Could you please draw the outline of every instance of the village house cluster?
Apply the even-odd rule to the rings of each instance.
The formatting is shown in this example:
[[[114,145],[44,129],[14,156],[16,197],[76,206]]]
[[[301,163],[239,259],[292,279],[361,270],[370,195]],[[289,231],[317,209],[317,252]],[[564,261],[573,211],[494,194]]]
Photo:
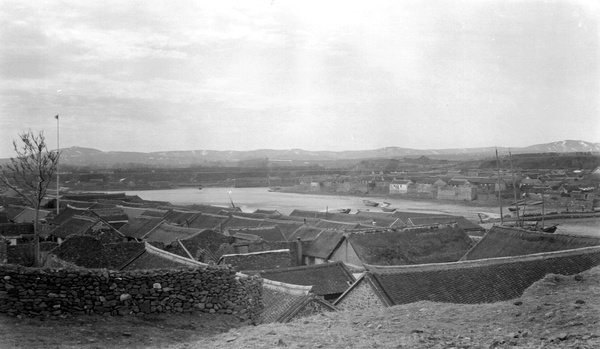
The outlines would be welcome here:
[[[499,171],[474,169],[465,171],[452,170],[442,171],[426,171],[380,172],[367,175],[309,176],[300,179],[298,184],[290,190],[303,192],[352,194],[361,195],[385,195],[402,197],[462,201],[485,201],[498,200],[498,192],[504,199],[513,199],[515,195],[520,199],[528,199],[534,201],[545,200],[548,206],[566,210],[591,211],[597,198],[598,182],[596,178],[600,177],[600,169],[590,170],[540,170],[515,173],[504,170]]]
[[[3,195],[0,216],[0,311],[36,315],[69,312],[121,314],[199,311],[232,314],[260,323],[289,320],[321,312],[383,307],[425,300],[461,303],[491,302],[516,298],[527,287],[548,273],[575,274],[600,264],[600,238],[570,236],[496,226],[487,231],[479,225],[460,216],[421,213],[365,211],[351,214],[295,210],[288,216],[273,210],[258,210],[252,213],[242,212],[239,208],[204,205],[175,206],[167,202],[149,201],[122,193],[66,193],[59,199],[60,213],[56,214],[57,199],[48,199],[41,213],[43,218],[42,247],[46,284],[37,288],[41,296],[28,294],[17,275],[34,273],[29,269],[15,269],[7,265],[30,265],[34,215],[31,208],[22,205],[16,197]],[[213,274],[213,268],[231,268],[237,276],[227,279],[233,284],[215,288],[213,281],[197,282],[192,285],[170,281],[181,279],[181,268],[206,270]],[[67,280],[76,285],[89,276],[84,270],[107,270],[92,277],[101,280],[97,291],[73,296],[65,288],[65,275],[55,277],[61,281],[57,284],[53,281],[54,271],[69,270]],[[535,178],[521,178],[520,185],[535,188],[549,178],[562,175],[549,173]],[[394,179],[387,186],[406,184],[406,188],[418,186],[419,181]],[[486,185],[485,181],[467,180],[460,185]],[[148,270],[163,270],[153,283]],[[129,284],[113,281],[124,274],[132,280]],[[223,289],[236,290],[234,294],[218,293]],[[262,280],[258,292],[253,277]],[[446,186],[460,178],[452,178],[441,185]],[[251,304],[248,311],[240,308],[241,304]],[[61,291],[70,296],[60,298]]]

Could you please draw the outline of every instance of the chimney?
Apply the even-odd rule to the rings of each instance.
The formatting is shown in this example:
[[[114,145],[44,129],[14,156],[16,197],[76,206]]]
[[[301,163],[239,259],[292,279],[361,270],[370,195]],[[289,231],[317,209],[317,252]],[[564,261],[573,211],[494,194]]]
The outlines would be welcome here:
[[[296,262],[297,266],[299,266],[303,265],[303,252],[302,243],[300,237],[298,237],[296,241]]]

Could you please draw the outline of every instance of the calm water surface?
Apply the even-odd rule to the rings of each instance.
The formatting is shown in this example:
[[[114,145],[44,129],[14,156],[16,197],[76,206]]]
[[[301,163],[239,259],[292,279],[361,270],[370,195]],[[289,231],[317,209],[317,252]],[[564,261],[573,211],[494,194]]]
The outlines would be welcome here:
[[[365,206],[363,202],[364,197],[328,195],[319,195],[273,192],[269,192],[267,188],[207,188],[200,190],[196,188],[178,188],[180,189],[140,191],[130,191],[125,193],[129,195],[136,195],[146,200],[152,200],[167,201],[173,204],[187,205],[192,204],[207,204],[221,206],[230,206],[230,199],[245,212],[252,212],[258,209],[275,209],[284,214],[289,214],[295,209],[321,211],[351,208],[353,214],[358,209],[369,209],[373,211],[381,211],[380,209]],[[401,211],[418,212],[424,212],[461,215],[474,220],[478,219],[476,212],[484,211],[498,213],[500,209],[490,208],[468,207],[443,203],[437,203],[406,199],[374,198],[366,198],[375,201],[383,201],[391,203],[391,207],[396,208]]]
[[[366,207],[362,201],[364,197],[330,195],[319,195],[273,192],[269,192],[267,188],[207,188],[200,190],[196,188],[178,188],[180,189],[140,191],[127,191],[126,195],[137,195],[143,199],[150,200],[166,201],[176,205],[205,204],[221,206],[225,207],[230,206],[230,200],[244,212],[253,212],[258,209],[277,210],[284,214],[289,214],[295,209],[321,211],[351,208],[353,214],[359,209],[368,209],[381,212],[379,208]],[[434,213],[459,215],[476,222],[480,221],[477,212],[499,213],[499,207],[476,207],[455,205],[444,202],[430,202],[407,199],[369,198],[374,201],[385,201],[391,203],[391,207],[396,208],[401,211]],[[558,224],[558,232],[566,234],[600,236],[600,217],[581,220],[573,220],[547,221],[545,225]],[[509,214],[505,208],[504,213]]]

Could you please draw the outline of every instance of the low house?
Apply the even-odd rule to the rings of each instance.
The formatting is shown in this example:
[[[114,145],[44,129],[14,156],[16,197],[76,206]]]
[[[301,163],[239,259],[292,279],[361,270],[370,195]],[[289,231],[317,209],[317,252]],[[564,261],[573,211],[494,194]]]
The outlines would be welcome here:
[[[329,257],[330,261],[341,261],[356,271],[364,270],[365,265],[409,265],[431,263],[441,263],[457,261],[472,247],[472,241],[466,233],[455,224],[423,227],[416,227],[400,229],[385,229],[355,232],[348,232],[344,234],[344,238]]]
[[[258,274],[264,279],[281,282],[307,286],[313,286],[313,292],[317,295],[322,297],[326,300],[333,301],[349,288],[348,287],[355,281],[354,277],[342,262],[328,263],[316,265],[264,270],[247,271],[246,274]]]
[[[429,226],[441,224],[451,224],[456,223],[459,228],[464,230],[467,234],[481,234],[485,233],[485,229],[479,225],[470,221],[464,217],[460,216],[450,216],[444,215],[442,216],[412,217],[407,219],[406,226]]]
[[[190,211],[174,210],[170,210],[166,215],[165,213],[164,219],[168,222],[175,225],[182,225],[186,226],[199,215],[200,215],[200,211]]]
[[[272,219],[265,219],[260,226],[277,226],[283,235],[285,240],[289,240],[295,231],[304,225],[304,223],[299,221],[284,220],[276,219],[278,220]]]
[[[51,241],[54,241],[60,244],[67,238],[72,235],[84,235],[91,236],[105,243],[114,242],[118,242],[127,240],[126,236],[102,219],[98,217],[82,215],[74,215],[60,225],[50,230],[48,234]]]
[[[143,215],[136,218],[132,219],[118,230],[129,239],[134,240],[140,241],[151,231],[164,222],[163,217],[157,217],[143,216]]]
[[[248,240],[248,235],[252,235],[259,239],[262,239],[268,241],[287,241],[287,240],[281,231],[277,226],[260,226],[262,227],[250,228],[229,229],[228,234],[234,238],[244,240]],[[250,240],[255,240],[255,238],[250,238]]]
[[[12,219],[13,222],[18,223],[31,223],[35,222],[36,214],[36,210],[33,208],[27,207],[18,214],[13,218]],[[44,210],[40,209],[38,218],[40,221],[45,219],[45,217],[49,215],[51,212],[50,210]]]
[[[398,195],[407,194],[409,185],[412,183],[410,180],[393,180],[389,185],[389,194],[391,195],[395,194]]]
[[[143,240],[151,242],[161,242],[167,244],[169,244],[175,241],[189,238],[197,234],[200,230],[196,229],[177,226],[172,225],[167,222],[162,222],[142,237]]]
[[[249,218],[232,215],[227,221],[222,224],[222,229],[224,233],[227,233],[230,229],[243,228],[259,227],[262,223],[264,219]]]
[[[510,300],[521,296],[527,288],[550,273],[569,275],[577,274],[600,265],[600,246],[506,258],[493,258],[481,260],[422,265],[398,266],[369,266],[367,271],[333,304],[341,310],[351,310],[381,308],[402,304],[424,301],[465,304],[491,303]]]
[[[292,266],[292,258],[293,258],[289,249],[281,249],[277,250],[238,254],[225,254],[220,257],[217,264],[222,265],[231,265],[236,270],[242,271],[247,270],[277,269],[282,268],[288,268]]]
[[[8,243],[10,245],[16,245],[22,242],[28,242],[32,240],[34,235],[34,223],[0,223],[0,236],[4,238]]]
[[[328,230],[323,230],[310,244],[308,248],[303,251],[304,265],[310,265],[327,263],[335,250],[344,239],[344,234],[342,231]]]
[[[578,236],[559,234],[550,234],[542,232],[526,230],[518,228],[494,226],[488,232],[471,250],[466,253],[461,260],[475,260],[491,258],[519,256],[542,253],[575,249],[594,246],[600,246],[600,238],[588,236]]]
[[[159,269],[175,268],[196,267],[206,267],[208,264],[203,263],[168,252],[155,247],[148,243],[145,243],[145,249],[121,266],[118,270],[136,270]]]
[[[215,231],[206,229],[208,230],[197,230],[197,232],[189,237],[182,239],[178,239],[165,246],[165,250],[179,255],[206,263],[216,263],[222,255],[221,251],[224,245],[229,246],[234,242],[234,238],[230,236],[226,236]]]
[[[71,235],[65,239],[65,241],[50,251],[48,256],[52,263],[57,263],[59,267],[63,262],[80,267],[87,268],[94,268],[117,269],[125,262],[140,253],[144,248],[144,243],[131,242],[109,243],[104,243],[92,236],[80,235]]]
[[[222,232],[222,228],[229,218],[229,216],[223,215],[211,214],[205,213],[201,213],[193,218],[193,219],[187,222],[186,226],[190,228],[203,229],[214,229]]]
[[[303,317],[315,315],[326,312],[338,311],[333,305],[312,293],[312,286],[305,286],[278,282],[264,279],[262,296],[264,307],[258,323],[288,322]]]

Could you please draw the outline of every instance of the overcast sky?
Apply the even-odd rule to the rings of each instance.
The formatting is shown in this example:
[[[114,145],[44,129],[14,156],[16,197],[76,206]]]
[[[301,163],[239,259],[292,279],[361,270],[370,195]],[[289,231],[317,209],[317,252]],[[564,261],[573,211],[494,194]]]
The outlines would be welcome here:
[[[13,156],[12,142],[22,130],[44,131],[51,149],[56,147],[56,114],[60,114],[60,147],[81,146],[107,151],[213,150],[290,149],[322,150],[371,149],[392,146],[422,149],[497,146],[519,147],[568,139],[600,142],[600,77],[599,8],[596,1],[327,1],[126,1],[0,1],[0,157]]]

